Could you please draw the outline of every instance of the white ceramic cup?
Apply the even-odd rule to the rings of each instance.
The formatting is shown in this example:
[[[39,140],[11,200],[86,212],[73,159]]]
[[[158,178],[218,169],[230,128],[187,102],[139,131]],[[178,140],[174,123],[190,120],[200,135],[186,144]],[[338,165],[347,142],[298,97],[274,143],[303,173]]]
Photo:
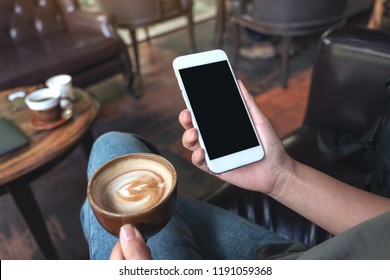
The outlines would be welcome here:
[[[60,92],[62,98],[73,100],[74,100],[74,95],[72,82],[72,78],[70,75],[64,74],[60,74],[62,75],[57,75],[50,78],[45,83],[47,87],[52,89],[57,90]]]
[[[28,107],[33,113],[33,117],[37,117],[39,121],[44,122],[52,122],[57,120],[61,118],[62,111],[60,105],[60,91],[49,88],[42,88],[32,92],[25,97],[25,102]]]

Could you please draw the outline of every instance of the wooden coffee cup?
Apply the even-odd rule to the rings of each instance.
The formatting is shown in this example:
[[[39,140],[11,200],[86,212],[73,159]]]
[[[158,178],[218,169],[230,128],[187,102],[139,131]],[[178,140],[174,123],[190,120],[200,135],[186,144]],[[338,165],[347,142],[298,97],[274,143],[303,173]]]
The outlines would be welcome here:
[[[135,153],[119,157],[108,162],[95,172],[88,184],[87,189],[87,197],[93,211],[97,219],[104,229],[113,235],[118,236],[121,226],[125,224],[131,224],[137,227],[146,239],[156,233],[164,227],[172,215],[176,204],[177,188],[177,175],[174,167],[169,161],[162,157],[154,154],[146,153]]]
[[[62,110],[60,106],[60,93],[59,91],[47,88],[42,88],[32,92],[25,97],[25,102],[28,107],[32,112],[34,117],[41,122],[47,123],[56,121],[61,118]]]

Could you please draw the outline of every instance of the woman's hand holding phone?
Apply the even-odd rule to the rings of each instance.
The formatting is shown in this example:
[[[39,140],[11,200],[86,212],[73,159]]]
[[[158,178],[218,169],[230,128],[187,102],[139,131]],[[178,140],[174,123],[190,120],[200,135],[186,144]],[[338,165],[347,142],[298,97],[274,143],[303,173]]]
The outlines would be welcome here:
[[[241,81],[238,81],[239,85],[249,112],[252,118],[256,130],[261,139],[265,152],[266,156],[260,161],[217,175],[216,176],[227,182],[246,189],[262,192],[268,194],[272,193],[279,180],[285,180],[284,173],[289,170],[288,166],[292,164],[292,160],[286,153],[280,140],[268,119],[263,115],[258,106]],[[205,162],[205,154],[198,141],[198,132],[193,126],[190,112],[184,109],[179,116],[179,120],[185,131],[182,140],[184,147],[193,152],[192,157],[193,164],[205,171],[209,171]]]
[[[219,174],[261,160],[264,156],[264,150],[255,129],[239,88],[227,56],[223,50],[213,50],[177,57],[173,62],[173,66],[185,103],[191,115],[192,124],[198,131],[198,144],[203,148],[205,161],[209,170],[215,174]]]

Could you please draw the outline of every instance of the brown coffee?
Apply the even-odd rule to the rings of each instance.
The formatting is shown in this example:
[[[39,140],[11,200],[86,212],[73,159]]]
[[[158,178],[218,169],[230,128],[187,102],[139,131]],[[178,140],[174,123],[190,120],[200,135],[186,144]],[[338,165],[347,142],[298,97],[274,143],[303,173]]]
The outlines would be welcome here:
[[[172,183],[172,179],[165,175],[165,177],[161,169],[157,172],[150,170],[134,170],[119,176],[113,180],[95,196],[96,202],[105,210],[119,214],[135,214],[151,208],[161,203],[169,192],[170,186]]]
[[[92,194],[94,202],[101,208],[108,212],[120,215],[132,215],[146,211],[160,204],[167,196],[173,187],[173,182],[174,178],[171,171],[165,166],[160,163],[153,160],[139,158],[125,163],[119,164],[111,169],[111,171],[104,176],[101,176],[101,180],[95,184]]]
[[[176,202],[177,186],[177,175],[175,170],[171,163],[162,157],[154,154],[144,153],[136,153],[119,157],[107,163],[97,170],[90,180],[87,189],[87,194],[88,200],[97,219],[102,226],[111,234],[118,236],[121,226],[125,224],[132,224],[137,227],[146,238],[154,234],[163,228],[173,214]]]
[[[31,99],[31,101],[36,102],[52,101],[56,100],[56,98],[34,98],[36,99]]]

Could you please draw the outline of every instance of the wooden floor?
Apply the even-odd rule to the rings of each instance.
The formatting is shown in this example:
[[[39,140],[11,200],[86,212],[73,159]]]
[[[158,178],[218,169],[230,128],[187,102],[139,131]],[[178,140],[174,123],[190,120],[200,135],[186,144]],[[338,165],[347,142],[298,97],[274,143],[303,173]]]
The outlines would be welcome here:
[[[93,130],[95,138],[108,131],[120,131],[137,133],[148,139],[160,149],[163,156],[169,159],[177,168],[179,179],[179,195],[198,198],[222,184],[219,180],[194,168],[190,161],[190,154],[181,146],[181,136],[183,131],[177,120],[178,113],[185,107],[171,66],[174,57],[191,52],[185,31],[179,31],[163,37],[141,44],[141,75],[137,78],[134,89],[143,95],[137,100],[123,90],[122,76],[117,76],[87,89],[102,103],[102,108]],[[241,59],[235,70],[238,77],[242,79],[264,112],[271,120],[280,136],[285,135],[299,126],[302,121],[306,104],[309,84],[318,38],[314,36],[307,38],[297,46],[297,53],[291,57],[289,87],[285,90],[278,86],[280,71],[280,57],[265,61],[252,61]],[[88,247],[80,227],[79,210],[85,198],[87,160],[80,147],[67,159],[47,174],[32,183],[32,187],[47,223],[51,235],[61,259],[88,259]],[[0,259],[43,259],[43,256],[29,232],[11,197],[7,194],[0,197]],[[197,25],[196,34],[199,51],[215,48],[214,41],[214,20]],[[225,40],[224,48],[228,55],[232,55],[231,39],[229,34]]]

